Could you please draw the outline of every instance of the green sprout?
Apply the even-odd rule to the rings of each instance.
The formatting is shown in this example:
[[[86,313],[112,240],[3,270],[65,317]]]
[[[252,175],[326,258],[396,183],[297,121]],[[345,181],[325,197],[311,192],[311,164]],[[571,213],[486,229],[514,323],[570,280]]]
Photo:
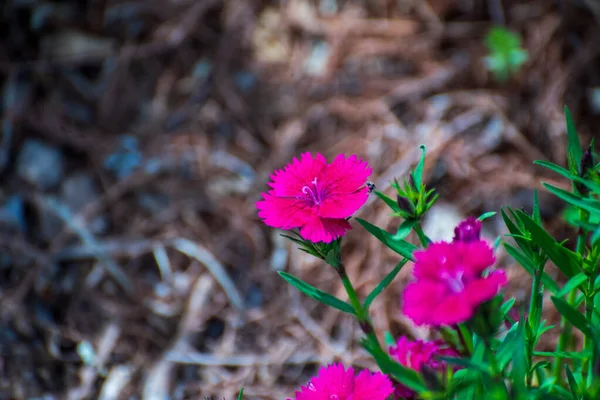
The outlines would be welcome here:
[[[517,73],[523,64],[527,61],[528,57],[527,51],[521,47],[521,40],[518,34],[512,32],[503,27],[493,27],[486,36],[485,41],[490,53],[484,60],[486,67],[494,74],[496,79],[501,82],[505,82],[510,76]]]

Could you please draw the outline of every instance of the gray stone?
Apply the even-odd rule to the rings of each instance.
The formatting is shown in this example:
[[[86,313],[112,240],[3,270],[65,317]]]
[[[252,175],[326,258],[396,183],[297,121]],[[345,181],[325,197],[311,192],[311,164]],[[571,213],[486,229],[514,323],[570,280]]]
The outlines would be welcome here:
[[[43,190],[49,189],[57,185],[63,176],[64,166],[64,161],[63,156],[60,150],[39,140],[31,139],[25,142],[18,157],[17,164],[17,173],[20,178],[30,183]]]

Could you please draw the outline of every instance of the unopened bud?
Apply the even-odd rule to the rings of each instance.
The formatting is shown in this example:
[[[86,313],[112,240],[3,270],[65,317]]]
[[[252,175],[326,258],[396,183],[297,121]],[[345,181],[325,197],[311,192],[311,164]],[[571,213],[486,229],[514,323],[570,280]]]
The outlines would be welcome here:
[[[406,198],[399,195],[397,197],[397,203],[400,209],[401,210],[405,212],[410,213],[412,214],[414,211],[414,207],[412,203]]]
[[[463,242],[467,243],[476,241],[480,240],[480,237],[482,225],[481,221],[473,217],[469,217],[463,221],[455,228],[454,233],[454,237],[453,241],[458,242]]]
[[[592,146],[590,145],[583,154],[581,160],[579,167],[579,176],[584,179],[587,173],[587,172],[593,168],[593,163]],[[576,182],[575,186],[578,192],[584,196],[589,193],[589,188],[585,185],[579,182]]]

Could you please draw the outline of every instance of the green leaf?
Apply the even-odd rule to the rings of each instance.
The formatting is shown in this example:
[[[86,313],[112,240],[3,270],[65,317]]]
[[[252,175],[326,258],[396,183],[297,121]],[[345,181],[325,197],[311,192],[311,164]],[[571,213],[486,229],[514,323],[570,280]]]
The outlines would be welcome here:
[[[422,152],[421,155],[420,159],[415,169],[413,174],[413,178],[415,183],[415,188],[419,191],[423,182],[423,173],[425,157],[426,153],[426,149],[425,145],[421,145],[420,148]]]
[[[567,364],[566,367],[566,372],[567,378],[572,395],[574,400],[578,399],[579,390],[578,385],[569,366]]]
[[[567,150],[572,157],[577,166],[580,164],[583,153],[580,142],[570,111],[566,105],[564,109],[566,121],[567,135],[568,139]]]
[[[562,167],[550,162],[541,160],[535,160],[534,164],[542,166],[548,169],[561,175],[570,180],[572,180],[576,177],[570,171]]]
[[[502,314],[506,315],[512,308],[514,305],[516,301],[515,297],[511,298],[504,303],[502,305],[500,311],[501,309]]]
[[[561,298],[552,295],[551,299],[559,313],[567,319],[572,325],[578,329],[588,337],[593,338],[594,336],[594,331],[591,325],[590,321],[588,321],[584,315],[574,308]]]
[[[409,259],[405,258],[397,264],[394,268],[369,294],[366,298],[364,304],[364,309],[368,310],[371,304],[379,294],[381,294],[384,289],[390,284],[407,262]]]
[[[416,246],[404,240],[395,240],[393,235],[382,229],[360,218],[355,218],[365,229],[388,247],[397,253],[413,261],[414,261],[413,253],[417,248]]]
[[[517,210],[516,213],[524,225],[531,235],[532,240],[539,246],[565,275],[570,278],[576,275],[579,271],[579,267],[581,264],[581,256],[567,249],[559,243],[548,233],[530,217],[522,211]]]
[[[507,252],[532,276],[535,274],[536,266],[531,259],[527,258],[524,254],[514,247],[504,242],[504,246]],[[544,271],[541,278],[542,283],[552,294],[557,294],[560,290],[557,283],[546,273]]]
[[[516,331],[514,341],[511,343],[513,350],[511,377],[512,377],[513,388],[516,392],[517,398],[525,394],[525,378],[528,367],[528,363],[525,351],[526,344],[526,340],[524,336],[523,324],[523,320],[521,320]]]
[[[600,214],[600,201],[595,200],[591,199],[582,198],[572,193],[559,188],[544,182],[543,184],[549,191],[555,195],[568,203],[595,214]]]
[[[337,309],[341,311],[352,315],[356,315],[353,307],[349,304],[328,293],[324,292],[284,271],[278,271],[279,275],[285,280],[301,292],[314,299],[322,303]]]
[[[398,228],[397,232],[396,233],[393,237],[394,240],[402,240],[406,238],[409,234],[413,228],[417,221],[408,219],[410,220],[405,220]]]
[[[241,389],[238,396],[238,400],[242,400],[243,396],[244,388],[241,388]]]
[[[490,211],[492,212],[488,212],[484,213],[477,218],[480,221],[484,221],[484,220],[494,216],[498,213],[494,211]]]
[[[580,273],[569,279],[569,280],[561,290],[556,294],[558,297],[562,297],[578,287],[578,286],[587,281],[588,278],[586,274],[582,273]]]
[[[521,249],[528,254],[532,253],[531,252],[531,247],[528,241],[528,238],[524,238],[522,229],[517,226],[510,218],[502,208],[501,210],[501,214],[507,228],[514,238],[516,242]],[[514,216],[514,213],[511,208],[507,208]]]
[[[392,332],[386,331],[384,333],[384,342],[386,346],[388,348],[396,345],[396,341],[391,333]]]
[[[399,212],[401,210],[400,209],[396,200],[391,198],[385,194],[377,190],[375,190],[375,194],[381,199],[395,212]]]

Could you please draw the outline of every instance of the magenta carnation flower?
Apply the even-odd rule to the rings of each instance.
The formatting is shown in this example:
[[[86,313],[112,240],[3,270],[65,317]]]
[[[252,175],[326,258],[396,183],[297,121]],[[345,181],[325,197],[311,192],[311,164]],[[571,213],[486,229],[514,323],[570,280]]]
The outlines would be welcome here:
[[[496,271],[486,274],[486,270],[495,263],[495,259],[492,248],[483,239],[474,241],[455,241],[451,243],[443,242],[434,243],[424,250],[415,252],[414,276],[417,279],[406,287],[403,298],[403,313],[417,325],[431,325],[436,326],[457,324],[468,320],[473,316],[476,309],[480,304],[491,299],[498,293],[499,289],[508,282],[504,271]]]
[[[317,153],[314,159],[310,153],[303,153],[300,160],[296,158],[282,170],[277,170],[269,177],[273,180],[268,184],[272,189],[267,193],[263,193],[263,200],[257,202],[258,214],[267,225],[283,229],[300,228],[300,234],[304,239],[314,242],[330,242],[345,234],[351,227],[347,219],[365,203],[368,197],[368,189],[365,185],[367,178],[371,173],[371,169],[367,163],[359,159],[354,155],[347,158],[343,155],[338,155],[331,164],[327,164],[325,157]]]
[[[384,400],[394,392],[393,384],[388,377],[381,373],[372,373],[365,369],[355,376],[353,368],[349,367],[346,371],[343,365],[339,364],[332,364],[320,369],[317,376],[312,378],[310,382],[295,393],[295,400]]]
[[[447,346],[445,342],[441,341],[424,341],[422,340],[410,341],[404,336],[397,340],[396,346],[390,347],[389,351],[391,356],[404,366],[419,372],[424,365],[435,371],[443,371],[446,367],[445,363],[435,358],[437,356],[459,357],[459,354],[453,349]],[[396,385],[396,394],[402,398],[410,398],[415,394],[412,390],[400,384]]]

